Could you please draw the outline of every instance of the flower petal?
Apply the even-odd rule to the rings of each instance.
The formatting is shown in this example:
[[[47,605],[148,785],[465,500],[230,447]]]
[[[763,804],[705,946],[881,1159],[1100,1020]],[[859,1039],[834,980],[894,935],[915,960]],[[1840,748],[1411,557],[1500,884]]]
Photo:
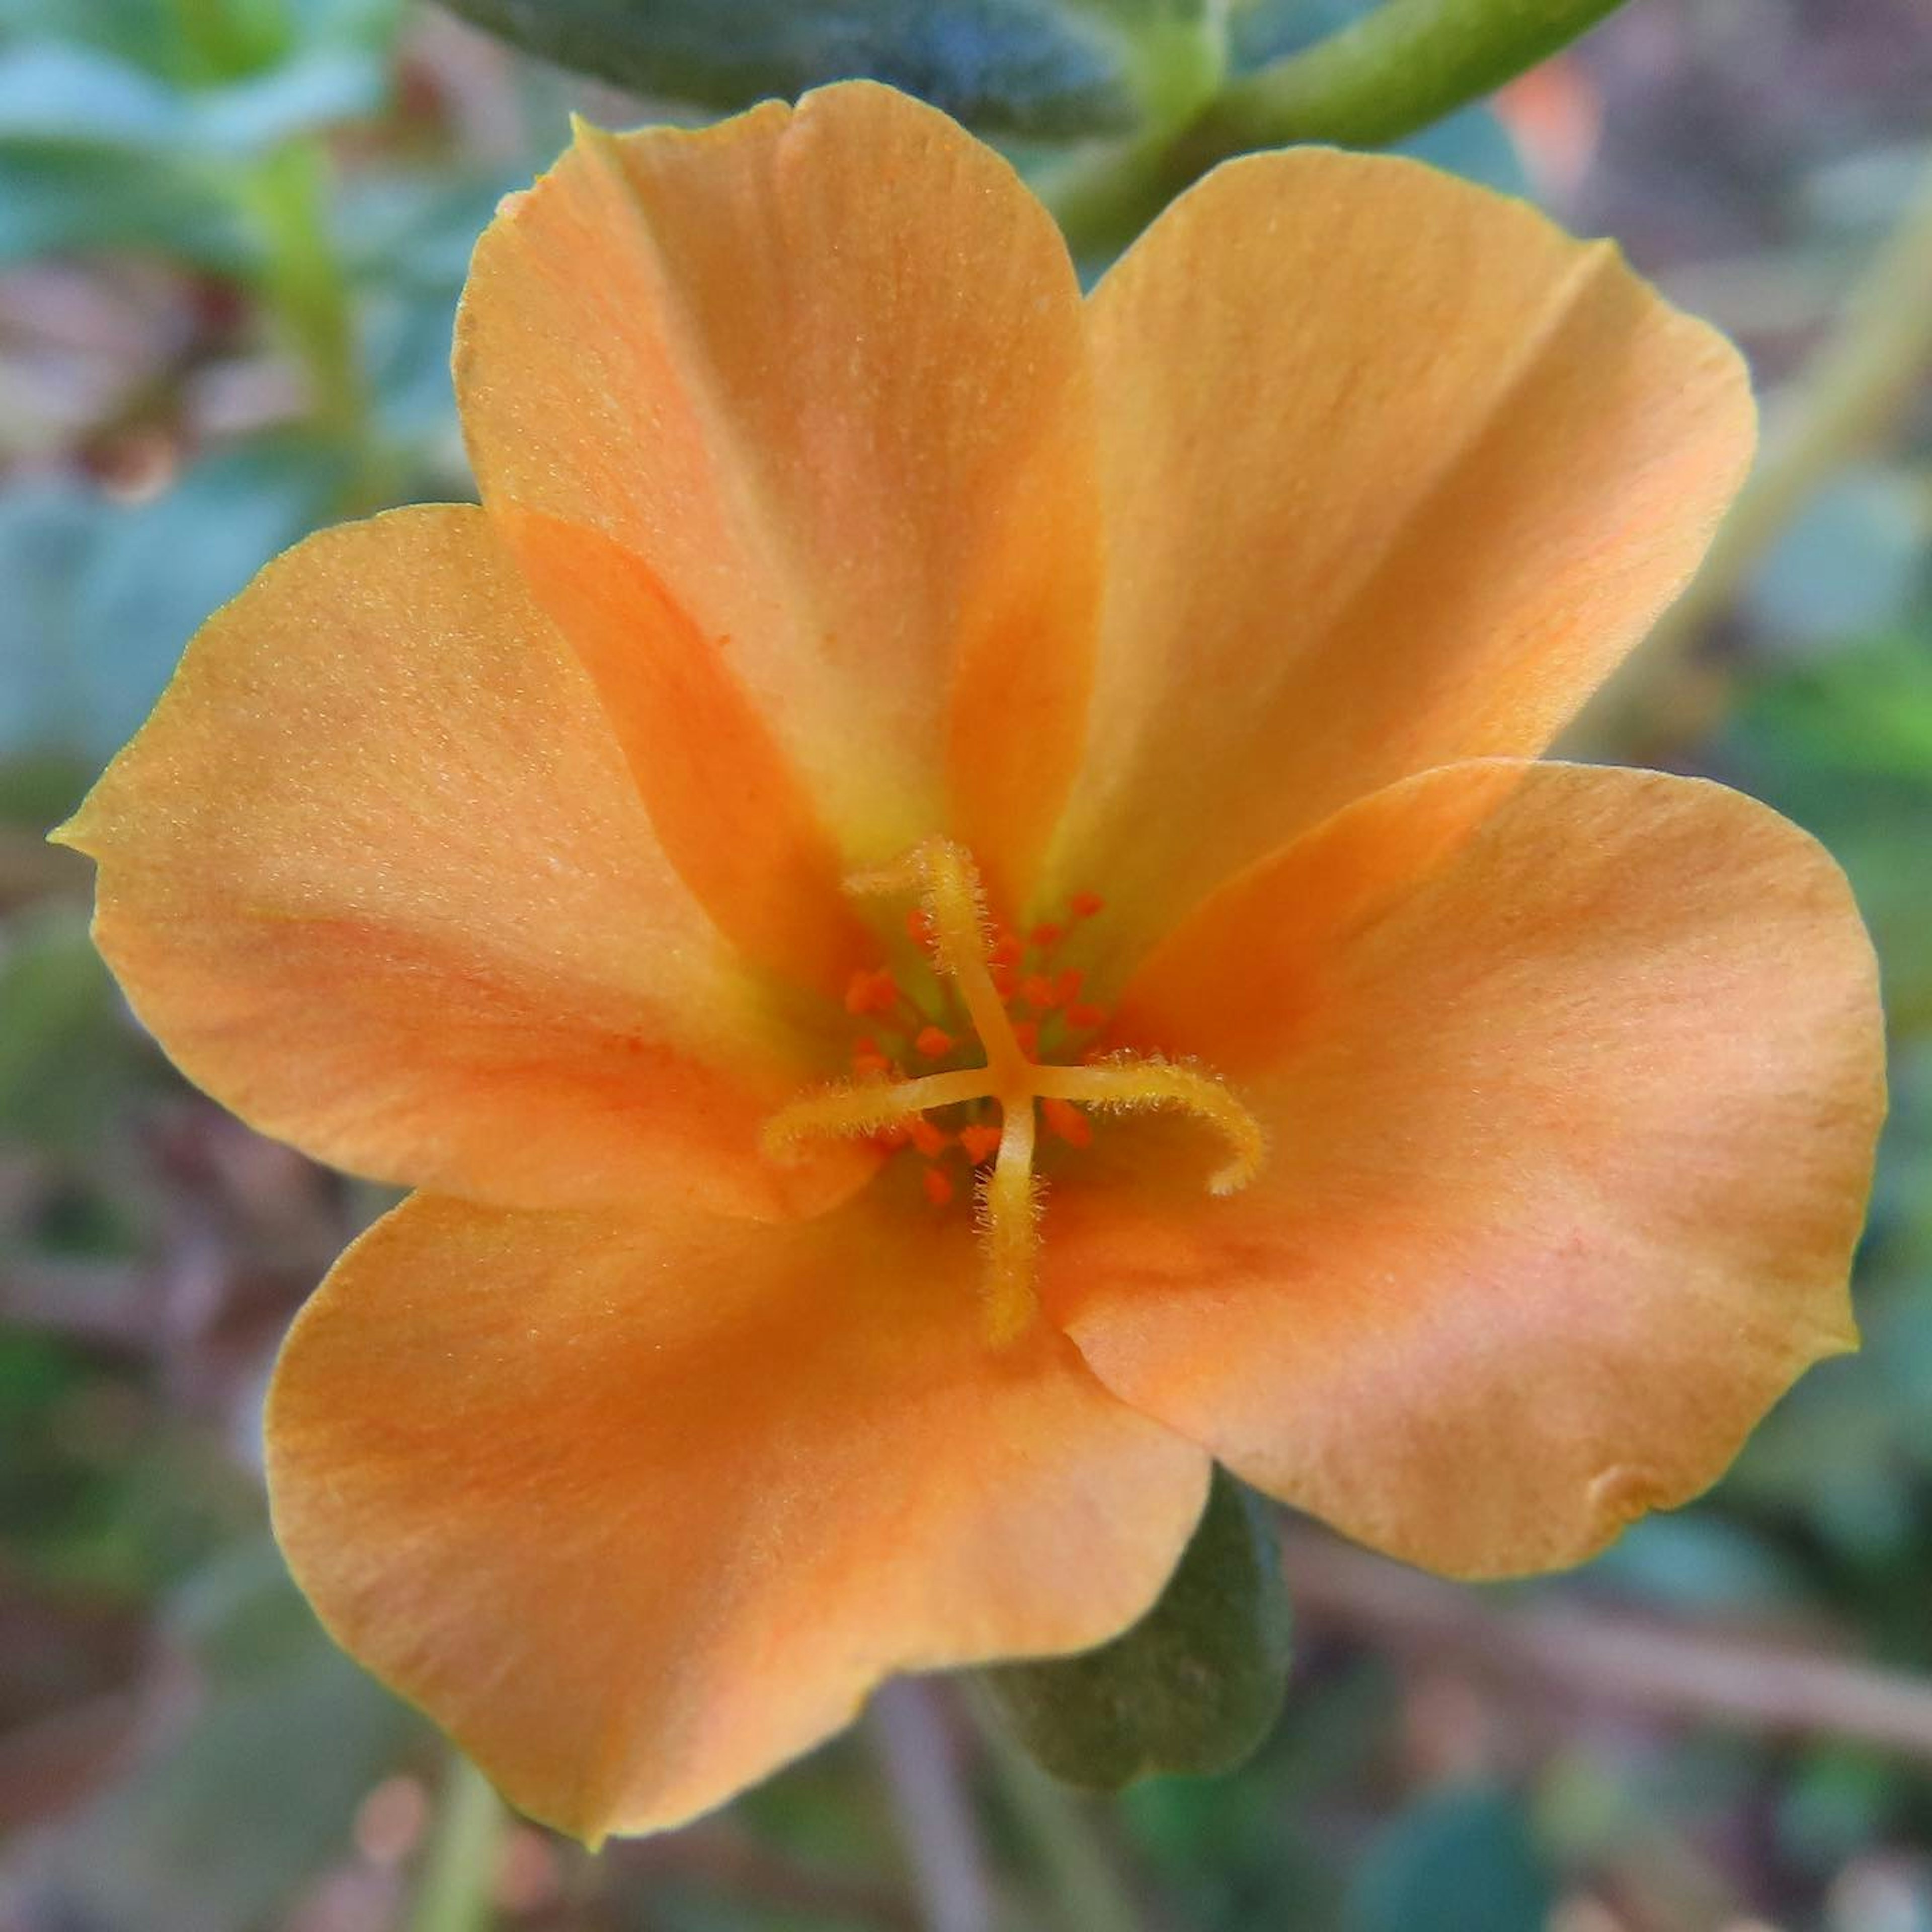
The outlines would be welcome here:
[[[512,505],[491,519],[512,552],[533,595],[558,623],[596,684],[665,851],[700,903],[741,951],[774,976],[837,998],[856,970],[878,964],[879,941],[860,923],[842,891],[844,868],[794,767],[724,660],[633,554],[596,532]]]
[[[974,1246],[963,1219],[943,1227],[882,1185],[820,1220],[772,1226],[708,1218],[666,1195],[636,1218],[503,1214],[419,1195],[382,1222],[346,1256],[290,1333],[269,1400],[269,1476],[278,1533],[299,1581],[340,1641],[448,1729],[520,1808],[586,1838],[665,1827],[712,1807],[841,1727],[885,1674],[1088,1647],[1130,1622],[1158,1594],[1203,1505],[1209,1466],[1200,1451],[1107,1396],[1063,1338],[1047,1328],[1000,1352],[985,1346]]]
[[[709,130],[610,136],[590,129],[533,190],[510,202],[480,242],[458,326],[457,379],[475,470],[492,509],[514,503],[601,533],[646,564],[771,722],[854,863],[875,863],[944,824],[972,848],[1006,897],[1022,898],[1078,756],[1097,594],[1098,540],[1088,373],[1077,286],[1058,230],[1004,161],[941,115],[890,90],[855,82],[810,94],[795,112],[773,103]]]
[[[1361,795],[1418,770],[1462,758],[1538,753],[1634,644],[1692,572],[1749,460],[1754,434],[1749,382],[1734,350],[1708,327],[1671,309],[1605,244],[1577,244],[1528,207],[1405,159],[1300,148],[1233,162],[1178,201],[1101,284],[1090,301],[1110,570],[1088,756],[1056,868],[1062,882],[1098,885],[1162,931],[1210,888]]]
[[[1220,892],[1152,959],[1124,1000],[1120,1026],[1138,1042],[1206,1060],[1254,1101],[1274,1136],[1268,1166],[1245,1194],[1220,1202],[1185,1191],[1192,1170],[1109,1191],[1076,1175],[1051,1206],[1044,1248],[1048,1307],[1116,1393],[1208,1447],[1240,1475],[1370,1544],[1436,1570],[1480,1576],[1578,1562],[1645,1509],[1682,1503],[1718,1478],[1766,1408],[1810,1363],[1855,1343],[1845,1286],[1882,1109],[1882,1033],[1873,956],[1840,874],[1810,838],[1766,808],[1715,785],[1638,772],[1498,761],[1438,770],[1363,800]]]
[[[452,506],[406,510],[318,535],[273,564],[200,632],[152,719],[110,770],[62,836],[99,861],[96,940],[142,1018],[190,1078],[263,1130],[352,1170],[516,1204],[575,1205],[628,1198],[644,1174],[669,1172],[722,1206],[760,1214],[822,1204],[863,1173],[851,1149],[781,1178],[757,1154],[758,1123],[808,1076],[790,1040],[664,860],[589,679],[530,598],[479,509]]]

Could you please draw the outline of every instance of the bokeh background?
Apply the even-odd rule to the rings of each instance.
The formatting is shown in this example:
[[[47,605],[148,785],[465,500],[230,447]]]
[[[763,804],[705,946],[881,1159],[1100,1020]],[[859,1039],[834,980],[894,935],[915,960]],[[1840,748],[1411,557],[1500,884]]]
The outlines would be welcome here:
[[[1478,1591],[1436,1583],[1292,1524],[1284,1540],[1300,1648],[1285,1715],[1261,1757],[1223,1781],[1157,1780],[1108,1802],[1067,1794],[999,1750],[950,1684],[897,1687],[857,1731],[712,1820],[597,1858],[507,1817],[429,1730],[332,1649],[286,1582],[265,1526],[257,1423],[271,1354],[296,1306],[380,1198],[252,1135],[182,1083],[132,1023],[87,943],[88,868],[41,841],[148,706],[194,625],[274,552],[318,525],[394,502],[470,495],[446,371],[452,313],[470,248],[496,200],[561,147],[572,108],[614,124],[694,112],[549,68],[434,8],[391,0],[0,0],[0,1929],[22,1932],[479,1932],[482,1928],[1099,1932],[1932,1931],[1932,8],[1922,0],[1636,0],[1566,52],[1420,139],[1431,159],[1538,200],[1573,228],[1617,236],[1641,268],[1743,344],[1767,404],[1768,452],[1747,508],[1685,608],[1580,729],[1576,750],[1714,774],[1756,792],[1817,832],[1850,869],[1884,956],[1896,1096],[1858,1288],[1868,1349],[1808,1376],[1713,1495],[1564,1580]],[[1279,53],[1359,12],[1348,0],[1234,0],[1248,58]]]

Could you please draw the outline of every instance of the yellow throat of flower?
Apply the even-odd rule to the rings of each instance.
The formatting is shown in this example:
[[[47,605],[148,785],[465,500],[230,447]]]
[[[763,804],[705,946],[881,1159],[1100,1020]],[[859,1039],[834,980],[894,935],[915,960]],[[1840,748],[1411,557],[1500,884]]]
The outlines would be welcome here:
[[[1192,1064],[1120,1053],[1076,1065],[1036,1061],[1021,1038],[994,978],[993,930],[976,867],[964,848],[940,837],[925,839],[888,867],[849,879],[846,889],[859,896],[902,896],[917,901],[910,927],[926,943],[937,971],[954,984],[985,1055],[984,1065],[896,1079],[883,1063],[852,1078],[802,1096],[772,1117],[764,1131],[766,1152],[778,1158],[809,1137],[880,1134],[920,1123],[930,1111],[990,1100],[1001,1113],[996,1146],[980,1166],[976,1209],[985,1255],[984,1286],[989,1339],[1000,1345],[1023,1334],[1035,1315],[1042,1190],[1035,1173],[1037,1102],[1062,1124],[1063,1136],[1081,1144],[1075,1109],[1177,1108],[1193,1114],[1224,1137],[1230,1157],[1208,1178],[1209,1191],[1222,1196],[1243,1188],[1259,1168],[1265,1149],[1261,1125],[1215,1076]]]

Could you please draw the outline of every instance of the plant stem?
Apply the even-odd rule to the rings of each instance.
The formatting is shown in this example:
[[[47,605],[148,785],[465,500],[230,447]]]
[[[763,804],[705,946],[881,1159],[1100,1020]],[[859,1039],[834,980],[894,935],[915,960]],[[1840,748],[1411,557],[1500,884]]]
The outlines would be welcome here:
[[[935,1692],[929,1684],[903,1678],[881,1687],[868,1714],[868,1729],[878,1752],[918,1898],[922,1923],[929,1932],[989,1932],[994,1922],[992,1894],[968,1791]]]
[[[1385,0],[1373,12],[1314,45],[1226,86],[1180,131],[1076,164],[1042,185],[1076,255],[1091,258],[1118,250],[1177,194],[1220,161],[1241,153],[1302,141],[1372,147],[1400,140],[1489,92],[1559,50],[1614,10],[1623,0]]]
[[[1034,1846],[1064,1932],[1146,1932],[1147,1922],[1094,1828],[1089,1803],[1054,1780],[1038,1767],[997,1719],[969,1700],[1009,1808]]]
[[[366,424],[367,406],[357,357],[347,288],[328,230],[329,160],[319,138],[290,141],[260,163],[248,184],[249,199],[268,245],[266,295],[310,376],[316,419],[325,430],[348,439],[358,438]]]
[[[496,1852],[508,1814],[491,1786],[467,1758],[452,1750],[440,1798],[438,1814],[407,1923],[409,1932],[488,1932],[495,1918],[490,1896]]]
[[[1825,482],[1882,439],[1932,365],[1932,172],[1906,214],[1847,297],[1836,324],[1769,416],[1759,465],[1718,532],[1699,573],[1585,721],[1584,732],[1646,762],[1666,758],[1698,740],[1720,721],[1730,699],[1727,680],[1694,661],[1695,646],[1711,622],[1725,610],[1770,549]]]

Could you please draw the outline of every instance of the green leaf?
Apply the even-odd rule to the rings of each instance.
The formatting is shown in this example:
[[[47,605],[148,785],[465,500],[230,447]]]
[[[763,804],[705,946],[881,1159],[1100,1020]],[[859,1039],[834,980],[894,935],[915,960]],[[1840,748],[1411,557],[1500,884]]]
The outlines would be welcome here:
[[[992,1702],[1018,1740],[1042,1766],[1064,1781],[1090,1790],[1117,1790],[1139,1778],[1160,1773],[1209,1774],[1242,1762],[1262,1743],[1279,1711],[1290,1655],[1290,1615],[1273,1532],[1264,1510],[1232,1476],[1217,1468],[1204,1516],[1162,1598],[1138,1624],[1099,1648],[1075,1657],[995,1666],[980,1673]]]
[[[1352,1890],[1345,1922],[1351,1932],[1543,1932],[1555,1902],[1552,1881],[1517,1802],[1506,1792],[1478,1788],[1428,1798],[1397,1819],[1370,1848]]]
[[[842,4],[800,5],[796,0],[448,0],[457,11],[542,58],[647,93],[717,110],[734,110],[770,95],[790,96],[833,80],[867,76],[897,86],[982,130],[1057,138],[1135,130],[1149,120],[1166,120],[1218,66],[1217,9],[1195,0],[842,0]]]
[[[19,46],[0,56],[0,147],[59,152],[93,150],[176,160],[232,160],[265,154],[297,136],[370,113],[380,106],[387,82],[380,55],[367,50],[324,46],[304,51],[285,63],[220,86],[183,90],[104,52],[51,40]]]
[[[206,169],[158,157],[112,149],[22,146],[0,148],[0,269],[41,255],[128,248],[149,249],[220,274],[248,276],[258,262],[260,250],[234,199]]]
[[[52,38],[96,48],[157,73],[166,71],[179,50],[180,29],[176,0],[0,0],[0,42]]]
[[[54,41],[17,46],[0,56],[0,142],[161,150],[178,145],[185,115],[182,95],[164,82],[110,54]]]
[[[50,752],[74,752],[98,761],[113,751],[146,715],[193,631],[268,560],[332,514],[346,472],[342,452],[316,440],[288,436],[204,458],[154,501],[133,506],[116,503],[80,485],[64,482],[20,487],[0,496],[0,580],[8,589],[0,604],[0,758]]]

